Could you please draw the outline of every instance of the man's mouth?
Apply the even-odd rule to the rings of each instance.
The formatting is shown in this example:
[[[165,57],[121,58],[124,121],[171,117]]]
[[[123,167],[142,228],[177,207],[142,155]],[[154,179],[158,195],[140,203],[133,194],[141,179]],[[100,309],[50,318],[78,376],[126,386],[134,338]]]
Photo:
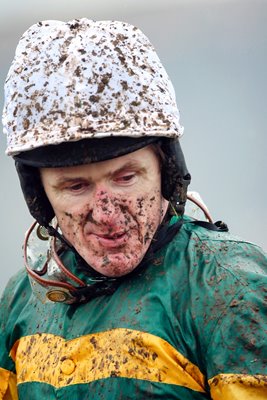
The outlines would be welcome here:
[[[122,246],[126,244],[128,237],[128,236],[127,232],[123,231],[124,232],[118,232],[110,234],[100,234],[92,233],[92,234],[97,240],[100,245],[107,248],[114,248]]]

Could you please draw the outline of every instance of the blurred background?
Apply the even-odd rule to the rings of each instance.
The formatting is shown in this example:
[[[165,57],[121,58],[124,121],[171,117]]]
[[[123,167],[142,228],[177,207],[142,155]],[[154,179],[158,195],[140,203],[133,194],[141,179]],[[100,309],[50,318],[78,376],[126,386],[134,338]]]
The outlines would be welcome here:
[[[215,220],[220,219],[228,223],[231,232],[249,241],[256,242],[267,250],[267,193],[266,182],[267,160],[266,108],[267,78],[267,0],[74,0],[23,0],[12,0],[1,3],[0,28],[0,65],[1,111],[3,104],[3,89],[4,81],[18,41],[23,32],[32,24],[45,19],[69,20],[81,17],[93,19],[118,19],[137,25],[150,38],[167,70],[174,85],[185,131],[182,144],[192,179],[191,189],[200,192]],[[12,160],[5,156],[5,138],[2,134],[0,138],[1,188],[1,216],[2,226],[0,234],[1,268],[0,293],[13,273],[23,266],[22,247],[25,232],[32,220],[29,215],[21,193]]]

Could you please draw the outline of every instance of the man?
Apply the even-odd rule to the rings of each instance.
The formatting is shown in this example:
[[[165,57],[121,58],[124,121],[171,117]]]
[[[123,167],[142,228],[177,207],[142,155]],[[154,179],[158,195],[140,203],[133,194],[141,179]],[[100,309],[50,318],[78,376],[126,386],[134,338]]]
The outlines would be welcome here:
[[[1,306],[0,371],[0,399],[157,399],[265,399],[267,394],[266,375],[266,258],[258,247],[230,236],[223,224],[215,225],[183,216],[187,189],[190,178],[178,140],[183,132],[171,83],[150,42],[138,29],[125,23],[82,19],[69,22],[47,21],[33,26],[22,36],[6,81],[3,121],[8,140],[7,153],[14,158],[26,202],[36,222],[27,233],[24,248],[26,268],[12,278],[3,295]]]

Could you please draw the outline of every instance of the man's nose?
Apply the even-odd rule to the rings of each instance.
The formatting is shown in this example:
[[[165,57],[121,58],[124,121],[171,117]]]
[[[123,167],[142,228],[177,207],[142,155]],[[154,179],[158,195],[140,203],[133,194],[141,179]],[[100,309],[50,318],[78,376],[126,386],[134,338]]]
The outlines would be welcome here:
[[[117,198],[106,190],[102,189],[99,189],[95,191],[94,202],[92,209],[92,219],[98,224],[107,224],[111,225],[115,223],[119,216],[120,212],[119,202]]]

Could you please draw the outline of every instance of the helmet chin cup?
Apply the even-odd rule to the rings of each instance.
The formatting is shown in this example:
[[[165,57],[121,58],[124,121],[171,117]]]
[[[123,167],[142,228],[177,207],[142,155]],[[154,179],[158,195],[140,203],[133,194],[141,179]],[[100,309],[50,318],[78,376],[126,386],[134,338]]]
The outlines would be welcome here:
[[[25,237],[24,250],[24,258],[26,269],[28,273],[33,291],[38,298],[43,302],[49,301],[63,303],[72,304],[80,301],[80,297],[76,294],[77,288],[86,286],[85,283],[67,269],[62,262],[58,254],[62,249],[62,244],[54,237],[48,237],[46,229],[41,227],[36,221],[30,228]]]

